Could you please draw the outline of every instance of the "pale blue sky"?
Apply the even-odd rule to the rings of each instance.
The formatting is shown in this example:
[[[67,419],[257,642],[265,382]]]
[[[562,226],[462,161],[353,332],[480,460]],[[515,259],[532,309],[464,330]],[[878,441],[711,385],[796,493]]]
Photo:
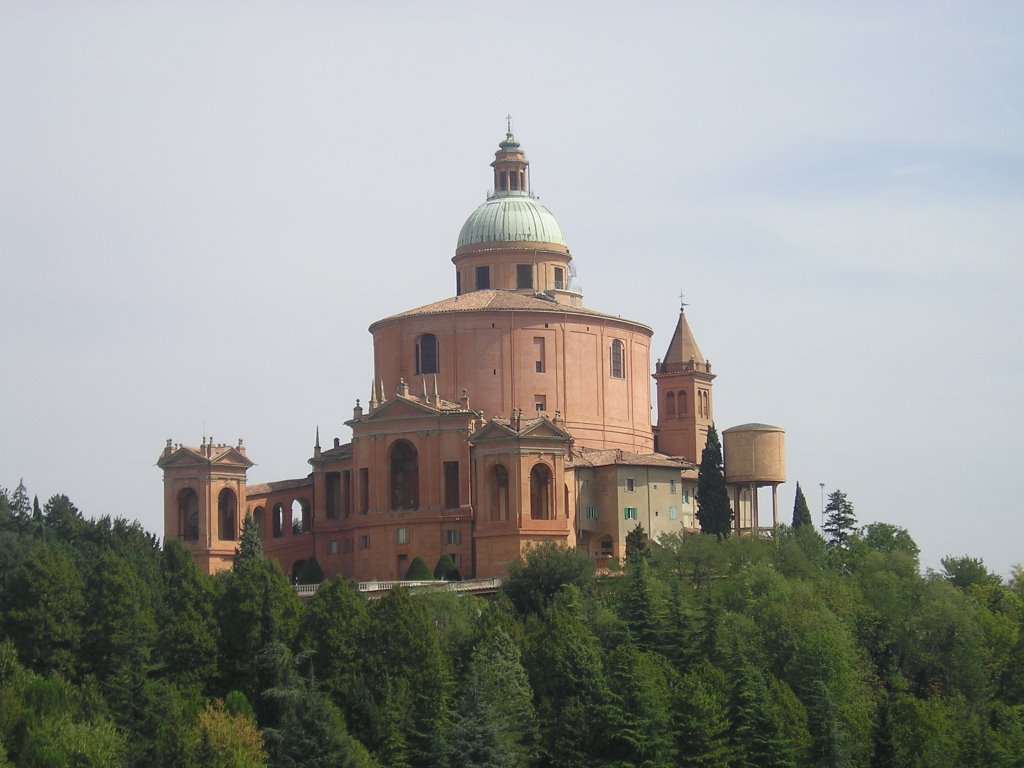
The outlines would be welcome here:
[[[1024,370],[1018,303],[1024,281],[1024,6],[1018,3],[303,3],[0,3],[0,275],[0,346],[7,364],[0,385],[0,486],[24,481],[41,498],[64,491],[88,513],[137,517],[153,531],[161,528],[161,478],[154,462],[166,438],[197,445],[205,430],[218,441],[247,440],[255,481],[304,476],[316,425],[325,439],[349,436],[342,424],[373,375],[368,325],[377,318],[453,294],[452,254],[460,226],[489,188],[489,163],[509,111],[532,164],[534,187],[566,231],[589,306],[654,326],[654,358],[665,352],[683,289],[693,330],[715,368],[718,427],[763,420],[786,428],[790,481],[780,492],[787,520],[797,479],[818,511],[820,481],[847,491],[862,522],[883,520],[907,527],[921,546],[923,565],[937,568],[944,554],[973,554],[1001,573],[1024,558],[1017,463]]]

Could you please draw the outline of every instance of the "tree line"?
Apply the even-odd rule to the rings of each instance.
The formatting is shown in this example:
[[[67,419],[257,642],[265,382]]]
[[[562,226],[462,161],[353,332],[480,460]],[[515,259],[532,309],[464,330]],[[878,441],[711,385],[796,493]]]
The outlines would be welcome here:
[[[351,582],[331,579],[303,604],[276,563],[263,557],[258,538],[243,534],[233,569],[213,577],[203,575],[179,541],[160,542],[136,523],[107,517],[87,518],[63,494],[35,504],[21,485],[14,492],[0,489],[0,766],[175,766],[340,766],[393,768],[703,766],[747,767],[1016,766],[1024,764],[1024,578],[1005,586],[975,558],[946,558],[942,573],[920,573],[917,548],[908,532],[888,523],[857,527],[852,505],[840,491],[830,497],[830,517],[843,529],[820,536],[796,505],[793,522],[771,539],[682,534],[651,542],[639,526],[628,536],[625,563],[608,574],[596,574],[588,558],[558,545],[535,547],[511,566],[495,599],[395,589],[379,600],[367,600]]]

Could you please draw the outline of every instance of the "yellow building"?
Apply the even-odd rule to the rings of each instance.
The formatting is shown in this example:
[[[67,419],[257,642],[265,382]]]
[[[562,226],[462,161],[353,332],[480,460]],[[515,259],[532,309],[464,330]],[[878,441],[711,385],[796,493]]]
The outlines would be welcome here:
[[[534,544],[551,541],[577,547],[598,561],[623,557],[625,535],[639,523],[652,535],[694,528],[696,468],[713,417],[711,364],[702,356],[682,310],[666,355],[652,371],[657,390],[658,424],[651,426],[651,327],[585,307],[574,277],[573,257],[555,218],[530,192],[529,162],[510,130],[491,162],[494,189],[460,229],[454,256],[456,295],[371,323],[374,352],[373,386],[365,407],[357,400],[350,420],[351,438],[322,448],[318,433],[307,477],[247,486],[245,448],[207,443],[191,448],[168,442],[157,464],[164,470],[165,537],[183,539],[205,571],[228,568],[245,514],[251,514],[262,533],[265,551],[293,573],[304,560],[314,555],[325,573],[363,580],[403,578],[413,557],[432,563],[448,553],[463,577],[502,575],[505,564]],[[742,488],[734,495],[742,513]]]

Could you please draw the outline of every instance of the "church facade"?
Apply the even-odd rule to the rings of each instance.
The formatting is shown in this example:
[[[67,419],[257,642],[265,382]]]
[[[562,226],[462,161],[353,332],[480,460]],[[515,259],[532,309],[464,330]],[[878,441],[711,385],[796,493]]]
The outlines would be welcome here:
[[[713,372],[694,339],[682,309],[667,353],[651,368],[651,327],[585,307],[574,281],[573,259],[555,218],[530,192],[529,162],[510,129],[491,162],[494,189],[461,228],[454,257],[456,296],[375,321],[370,327],[374,351],[373,384],[365,408],[358,399],[348,422],[352,439],[321,445],[318,432],[307,477],[250,485],[245,445],[215,445],[205,438],[197,449],[168,441],[157,463],[164,473],[165,537],[182,539],[207,573],[230,567],[246,513],[260,529],[265,551],[293,576],[303,561],[314,556],[325,573],[363,581],[401,579],[417,555],[431,566],[447,553],[463,578],[499,576],[527,547],[549,541],[576,547],[599,562],[624,556],[625,535],[640,522],[650,535],[695,529],[696,468],[713,416]],[[758,527],[749,515],[758,487],[756,477],[735,488],[737,526]],[[658,425],[651,425],[651,371],[657,391]]]

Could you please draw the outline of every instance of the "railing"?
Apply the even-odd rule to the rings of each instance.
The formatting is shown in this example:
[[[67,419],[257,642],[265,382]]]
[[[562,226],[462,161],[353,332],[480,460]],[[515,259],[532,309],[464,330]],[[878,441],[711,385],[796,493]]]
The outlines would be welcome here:
[[[502,585],[502,579],[498,577],[487,579],[475,579],[460,581],[445,581],[441,580],[419,581],[409,581],[399,580],[358,582],[358,591],[365,593],[374,593],[385,592],[396,586],[407,589],[418,591],[471,593],[497,590]],[[299,597],[312,597],[317,591],[321,585],[317,584],[302,585],[298,584],[293,586]]]

